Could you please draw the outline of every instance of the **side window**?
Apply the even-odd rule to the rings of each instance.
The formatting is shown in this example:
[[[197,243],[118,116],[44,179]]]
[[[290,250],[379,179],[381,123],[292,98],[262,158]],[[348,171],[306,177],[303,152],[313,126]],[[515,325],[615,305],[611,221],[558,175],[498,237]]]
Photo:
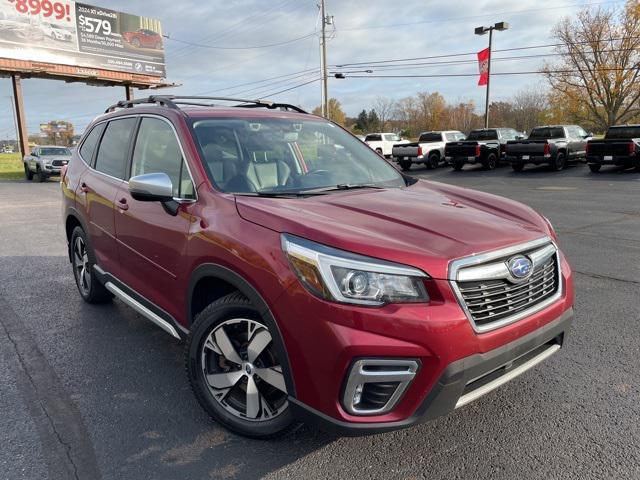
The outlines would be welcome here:
[[[164,173],[168,175],[173,185],[173,197],[189,199],[194,198],[194,187],[183,159],[178,141],[172,128],[166,121],[155,118],[145,117],[141,122],[133,154],[133,159],[131,171],[131,176],[135,176],[150,173]]]
[[[99,140],[105,124],[100,124],[93,128],[90,132],[86,137],[80,148],[79,152],[81,157],[87,164],[91,164],[93,160],[93,155]]]
[[[97,153],[95,168],[98,171],[119,179],[124,179],[127,161],[127,157],[131,133],[135,126],[136,118],[125,118],[123,119],[113,120],[108,123]]]

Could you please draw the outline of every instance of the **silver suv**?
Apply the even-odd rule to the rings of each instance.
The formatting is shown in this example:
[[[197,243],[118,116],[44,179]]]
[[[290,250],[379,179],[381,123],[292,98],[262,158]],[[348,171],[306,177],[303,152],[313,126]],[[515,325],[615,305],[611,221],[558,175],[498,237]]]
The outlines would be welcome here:
[[[58,146],[38,146],[32,150],[31,154],[25,156],[23,160],[24,166],[25,176],[27,180],[33,180],[35,174],[39,182],[45,182],[50,176],[59,175],[63,166],[67,165],[71,157],[71,152],[69,148]]]

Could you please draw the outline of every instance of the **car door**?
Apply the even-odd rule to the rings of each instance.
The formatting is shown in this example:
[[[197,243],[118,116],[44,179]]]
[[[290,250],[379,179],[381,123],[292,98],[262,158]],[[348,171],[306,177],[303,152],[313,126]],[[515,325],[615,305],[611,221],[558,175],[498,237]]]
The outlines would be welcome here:
[[[138,127],[136,139],[134,143],[129,177],[152,173],[167,173],[174,187],[174,197],[179,200],[180,206],[176,215],[170,214],[160,202],[140,201],[133,198],[128,189],[128,181],[122,184],[117,194],[115,224],[121,269],[119,278],[139,294],[176,318],[183,316],[180,306],[184,304],[184,290],[180,287],[187,268],[184,260],[187,246],[189,226],[191,221],[190,206],[195,201],[196,195],[193,182],[181,147],[172,124],[164,118],[153,116],[143,116]]]
[[[91,167],[87,169],[80,179],[76,199],[78,208],[84,211],[90,242],[96,257],[98,266],[103,270],[117,276],[119,268],[117,244],[115,234],[115,198],[124,179],[132,135],[136,122],[136,118],[129,117],[120,119],[115,119],[94,128],[84,141],[79,154]],[[88,147],[91,141],[97,141],[97,137],[101,137],[97,146],[91,153]],[[91,159],[85,157],[92,154]]]
[[[579,126],[573,126],[568,129],[571,136],[571,148],[574,158],[583,158],[586,154],[587,132]]]

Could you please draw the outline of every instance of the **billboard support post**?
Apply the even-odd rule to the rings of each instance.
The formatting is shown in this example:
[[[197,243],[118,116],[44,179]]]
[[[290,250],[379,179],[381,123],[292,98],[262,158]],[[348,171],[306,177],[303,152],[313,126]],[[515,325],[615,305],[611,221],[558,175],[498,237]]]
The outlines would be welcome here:
[[[128,84],[126,85],[125,86],[125,98],[127,101],[131,101],[134,100],[133,86]]]
[[[22,155],[29,155],[30,153],[28,138],[28,133],[22,91],[20,74],[12,74],[11,76],[13,91],[13,95],[15,111],[15,116],[17,124],[19,148]]]

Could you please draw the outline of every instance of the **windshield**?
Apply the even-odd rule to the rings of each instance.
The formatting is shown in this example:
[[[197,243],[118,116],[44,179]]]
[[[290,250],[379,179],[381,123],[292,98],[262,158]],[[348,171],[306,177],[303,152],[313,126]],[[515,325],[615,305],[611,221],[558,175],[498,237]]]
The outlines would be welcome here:
[[[277,118],[262,119],[212,118],[193,121],[192,126],[206,169],[215,186],[222,191],[232,193],[294,193],[333,187],[369,186],[374,187],[401,187],[406,185],[403,177],[391,166],[366,145],[340,128],[326,121],[306,121]]]
[[[420,135],[419,140],[420,143],[438,142],[442,141],[442,137],[441,133],[424,133]]]
[[[624,127],[613,127],[606,132],[605,139],[625,139],[640,138],[640,126],[626,126]]]
[[[472,130],[466,140],[495,140],[498,138],[496,130]]]
[[[66,148],[41,148],[40,151],[40,155],[45,156],[70,156],[71,154],[70,150]]]
[[[563,128],[557,127],[551,128],[534,128],[529,135],[529,139],[549,139],[564,138],[565,134]]]

